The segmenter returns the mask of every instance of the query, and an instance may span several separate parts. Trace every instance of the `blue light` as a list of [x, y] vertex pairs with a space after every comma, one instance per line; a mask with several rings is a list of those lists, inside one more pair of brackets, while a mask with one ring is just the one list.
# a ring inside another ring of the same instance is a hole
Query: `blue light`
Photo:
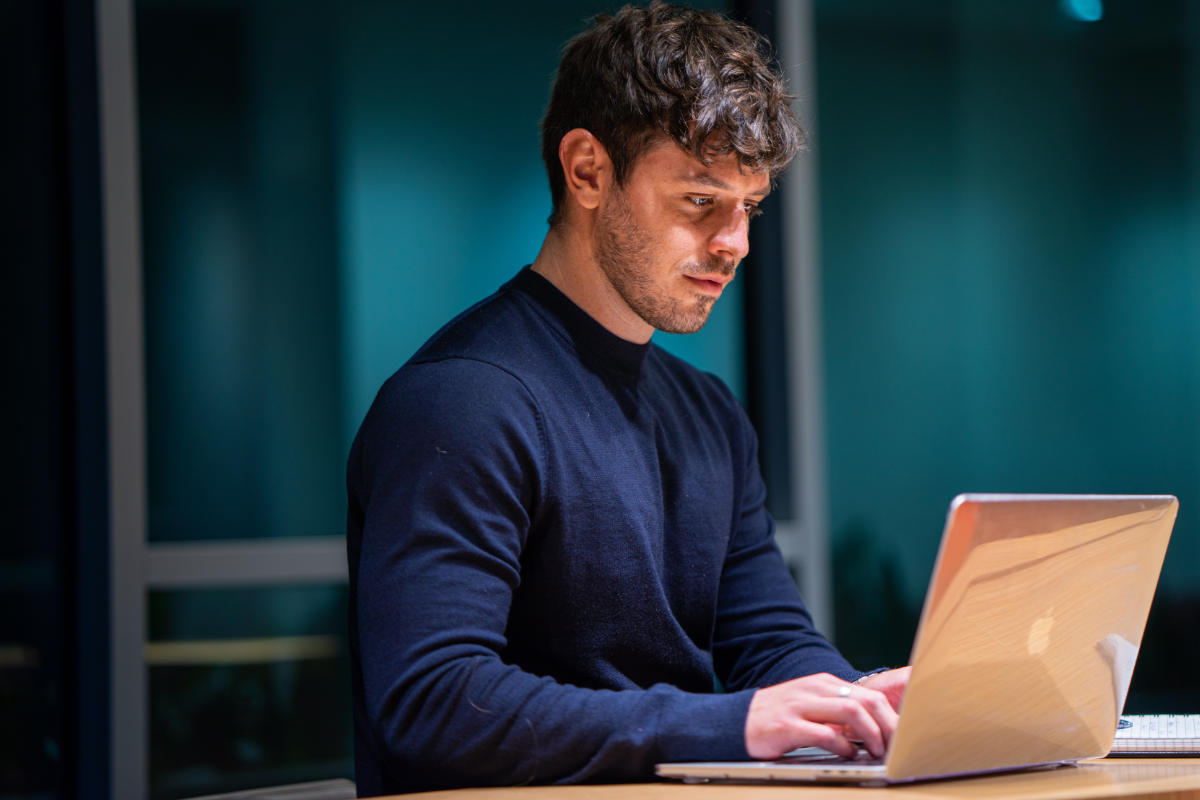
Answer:
[[1097, 22], [1103, 17], [1103, 5], [1102, 0], [1061, 0], [1060, 4], [1064, 13], [1074, 19], [1084, 22]]

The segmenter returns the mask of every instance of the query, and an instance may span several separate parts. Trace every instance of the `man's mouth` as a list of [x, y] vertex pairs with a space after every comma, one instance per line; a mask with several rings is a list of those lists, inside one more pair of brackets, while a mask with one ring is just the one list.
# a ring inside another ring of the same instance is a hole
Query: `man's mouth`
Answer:
[[720, 277], [691, 275], [686, 276], [701, 293], [715, 297], [719, 296], [722, 292], [724, 287], [732, 278], [722, 276]]

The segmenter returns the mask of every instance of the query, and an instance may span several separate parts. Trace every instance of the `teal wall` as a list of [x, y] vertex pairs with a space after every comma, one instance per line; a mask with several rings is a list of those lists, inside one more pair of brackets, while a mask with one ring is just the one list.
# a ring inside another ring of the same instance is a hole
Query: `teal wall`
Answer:
[[[994, 3], [983, 0], [902, 5], [848, 0], [817, 4], [820, 193], [831, 526], [834, 538], [839, 644], [866, 659], [905, 660], [949, 499], [960, 491], [1175, 493], [1182, 508], [1160, 586], [1159, 606], [1200, 599], [1200, 99], [1200, 15], [1183, 3], [1105, 2], [1105, 18], [1091, 25], [1069, 20], [1056, 3]], [[1174, 645], [1162, 635], [1147, 641], [1160, 650]]]
[[338, 490], [344, 446], [336, 420], [342, 418], [343, 393], [337, 379], [341, 353], [338, 324], [337, 227], [332, 153], [335, 43], [328, 35], [328, 15], [315, 5], [263, 1], [249, 10], [226, 3], [144, 3], [137, 6], [139, 131], [142, 185], [150, 525], [151, 540], [326, 535], [341, 529], [345, 503]]

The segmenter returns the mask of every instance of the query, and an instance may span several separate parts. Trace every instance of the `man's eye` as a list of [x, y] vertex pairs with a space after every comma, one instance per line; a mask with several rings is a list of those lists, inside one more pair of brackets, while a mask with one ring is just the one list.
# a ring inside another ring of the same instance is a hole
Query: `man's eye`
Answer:
[[701, 196], [688, 196], [687, 199], [690, 203], [698, 207], [706, 207], [712, 205], [714, 198]]
[[759, 216], [763, 213], [762, 209], [756, 204], [750, 203], [745, 204], [745, 209], [748, 219], [753, 219]]

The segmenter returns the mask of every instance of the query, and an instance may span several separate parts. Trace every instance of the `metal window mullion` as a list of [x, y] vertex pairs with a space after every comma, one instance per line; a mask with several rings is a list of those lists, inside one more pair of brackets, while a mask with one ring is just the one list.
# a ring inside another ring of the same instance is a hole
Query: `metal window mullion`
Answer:
[[146, 621], [144, 563], [147, 519], [145, 392], [140, 213], [133, 16], [132, 0], [98, 0], [95, 4], [99, 77], [107, 360], [110, 504], [109, 589], [111, 681], [110, 730], [110, 797], [134, 800], [147, 797], [147, 675], [143, 654]]
[[797, 517], [790, 526], [798, 527], [800, 578], [807, 606], [819, 628], [830, 638], [833, 634], [827, 503], [820, 303], [819, 214], [816, 159], [817, 131], [814, 28], [814, 8], [811, 0], [781, 0], [777, 5], [779, 23], [776, 43], [791, 93], [796, 96], [796, 110], [809, 136], [810, 152], [796, 159], [782, 185], [783, 241], [789, 358], [788, 389], [791, 422], [792, 494]]
[[225, 540], [152, 543], [145, 548], [144, 578], [147, 588], [154, 589], [217, 588], [222, 587], [344, 583], [347, 579], [346, 542], [344, 535], [323, 537], [297, 537], [274, 539]]

